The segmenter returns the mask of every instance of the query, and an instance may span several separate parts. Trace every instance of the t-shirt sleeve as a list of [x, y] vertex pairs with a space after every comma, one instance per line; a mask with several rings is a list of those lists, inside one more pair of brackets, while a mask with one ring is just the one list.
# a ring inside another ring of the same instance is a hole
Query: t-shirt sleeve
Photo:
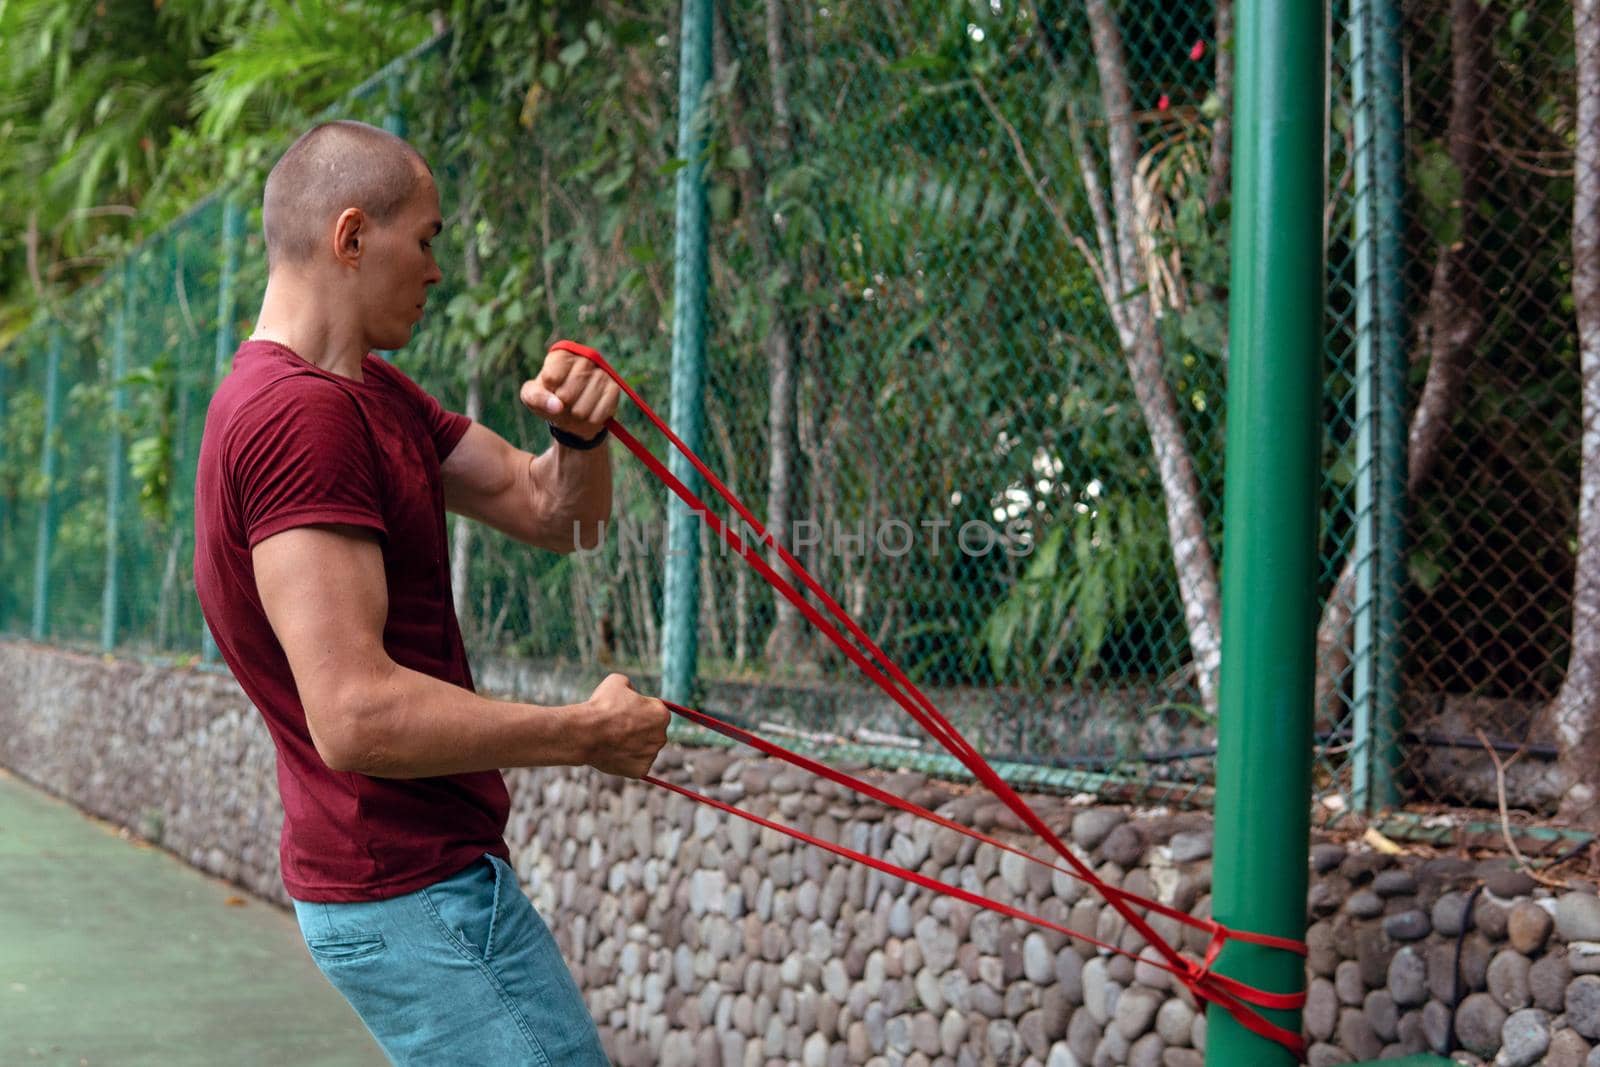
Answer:
[[466, 416], [446, 409], [438, 400], [392, 363], [379, 361], [381, 371], [389, 376], [414, 405], [435, 448], [438, 461], [442, 464], [469, 429], [472, 420]]
[[227, 460], [229, 477], [233, 482], [248, 545], [252, 547], [269, 536], [293, 527], [334, 523], [362, 526], [388, 536], [382, 515], [380, 479], [369, 430], [355, 401], [336, 385], [311, 376], [295, 376], [273, 384], [236, 412], [228, 436]]

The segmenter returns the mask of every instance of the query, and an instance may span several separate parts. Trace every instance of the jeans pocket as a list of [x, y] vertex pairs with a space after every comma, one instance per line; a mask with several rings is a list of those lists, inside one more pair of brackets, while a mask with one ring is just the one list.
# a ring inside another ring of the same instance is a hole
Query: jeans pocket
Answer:
[[366, 958], [382, 952], [386, 946], [381, 933], [363, 933], [341, 934], [306, 939], [307, 946], [315, 961], [321, 964], [331, 964], [346, 963]]
[[487, 962], [493, 955], [496, 922], [500, 912], [500, 894], [502, 890], [502, 868], [491, 855], [485, 855], [461, 873], [422, 889], [422, 897], [430, 914], [445, 935], [465, 948], [478, 958]]

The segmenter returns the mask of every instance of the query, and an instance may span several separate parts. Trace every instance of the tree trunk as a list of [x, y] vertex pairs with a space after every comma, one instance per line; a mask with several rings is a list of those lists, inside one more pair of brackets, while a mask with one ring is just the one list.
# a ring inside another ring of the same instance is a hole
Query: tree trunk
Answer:
[[[459, 626], [469, 633], [467, 589], [470, 571], [472, 531], [470, 520], [460, 515], [454, 517], [450, 568], [454, 608]], [[482, 342], [474, 336], [467, 344], [466, 355], [468, 381], [464, 415], [475, 422], [480, 421], [482, 412]], [[464, 253], [465, 278], [469, 289], [475, 289], [481, 282], [481, 267], [468, 213], [463, 212], [462, 225], [467, 232]]]
[[549, 319], [550, 338], [562, 337], [562, 325], [557, 304], [553, 259], [546, 253], [551, 243], [550, 201], [552, 194], [548, 150], [541, 150], [540, 161], [540, 217], [541, 223], [540, 258], [542, 265], [547, 315]]
[[[1440, 243], [1432, 275], [1426, 315], [1420, 333], [1429, 363], [1423, 390], [1409, 426], [1407, 452], [1407, 496], [1414, 501], [1432, 476], [1444, 440], [1460, 402], [1468, 361], [1487, 327], [1485, 298], [1473, 246], [1466, 240]], [[1461, 180], [1460, 209], [1465, 220], [1484, 191], [1485, 110], [1492, 58], [1488, 16], [1476, 0], [1453, 0], [1451, 112], [1448, 131], [1450, 159]], [[1357, 561], [1353, 555], [1346, 558], [1317, 630], [1317, 675], [1315, 705], [1320, 721], [1330, 726], [1343, 717], [1337, 706], [1338, 693], [1348, 672]]]
[[1214, 45], [1215, 93], [1221, 108], [1213, 123], [1209, 157], [1206, 205], [1213, 212], [1230, 194], [1232, 146], [1231, 123], [1233, 102], [1234, 36], [1233, 0], [1218, 0], [1215, 15], [1215, 41]]
[[649, 576], [644, 557], [627, 549], [629, 538], [621, 537], [618, 545], [627, 555], [622, 564], [616, 600], [621, 601], [624, 582], [632, 595], [632, 609], [636, 625], [632, 626], [639, 662], [654, 662], [659, 659], [660, 645], [650, 588]]
[[1600, 813], [1600, 673], [1600, 0], [1574, 0], [1577, 107], [1573, 229], [1573, 287], [1579, 344], [1582, 420], [1580, 485], [1571, 649], [1567, 672], [1555, 702], [1555, 722], [1560, 743], [1564, 793], [1560, 811], [1562, 817], [1587, 825]]
[[[1102, 283], [1155, 456], [1166, 507], [1168, 532], [1178, 577], [1196, 680], [1206, 710], [1214, 714], [1217, 706], [1217, 676], [1220, 665], [1220, 596], [1215, 561], [1208, 536], [1200, 487], [1186, 443], [1177, 399], [1164, 371], [1165, 358], [1146, 281], [1139, 241], [1141, 221], [1134, 195], [1134, 173], [1138, 157], [1123, 41], [1106, 0], [1086, 0], [1107, 128], [1114, 228], [1110, 235], [1102, 225]], [[1079, 165], [1092, 169], [1094, 161], [1085, 159]]]
[[[792, 541], [792, 490], [795, 477], [795, 416], [797, 388], [792, 324], [781, 310], [773, 316], [766, 340], [769, 381], [767, 526], [776, 543], [787, 547]], [[793, 157], [793, 133], [788, 99], [782, 0], [766, 0], [766, 44], [777, 157], [786, 162]], [[785, 598], [775, 597], [775, 620], [764, 651], [769, 664], [790, 663], [799, 651], [802, 619], [798, 610]], [[781, 574], [788, 573], [776, 549], [769, 553], [769, 563]], [[787, 266], [774, 264], [787, 278]]]
[[[792, 489], [795, 478], [795, 422], [796, 384], [794, 324], [780, 306], [774, 311], [763, 342], [769, 377], [767, 501], [765, 525], [776, 542], [788, 546], [792, 532]], [[743, 95], [738, 91], [729, 95], [727, 126], [730, 143], [746, 150], [752, 164], [738, 173], [743, 219], [750, 248], [762, 277], [780, 271], [784, 279], [779, 288], [786, 288], [792, 278], [777, 249], [768, 211], [763, 208], [766, 167], [762, 165], [747, 126]], [[770, 104], [775, 124], [775, 158], [786, 162], [793, 157], [793, 142], [783, 41], [784, 21], [781, 0], [766, 0], [766, 45], [771, 86]], [[774, 623], [765, 648], [765, 659], [774, 665], [795, 659], [801, 640], [801, 615], [785, 598], [775, 597]], [[714, 46], [720, 78], [730, 66], [732, 29], [725, 12], [720, 12]], [[782, 574], [787, 571], [776, 551], [769, 552], [769, 563]]]
[[[1231, 199], [1232, 130], [1234, 55], [1234, 23], [1233, 0], [1218, 0], [1215, 15], [1214, 93], [1219, 103], [1219, 111], [1212, 125], [1208, 158], [1207, 185], [1205, 200], [1207, 210], [1213, 221], [1219, 217], [1221, 207]], [[1226, 307], [1227, 296], [1225, 284], [1214, 285], [1208, 280], [1196, 285], [1195, 296], [1197, 304], [1210, 303]], [[1223, 315], [1219, 357], [1223, 377], [1220, 382], [1225, 388], [1230, 349], [1227, 318]]]
[[[787, 547], [792, 536], [791, 491], [794, 478], [795, 434], [794, 418], [796, 387], [792, 344], [786, 329], [778, 325], [769, 333], [767, 347], [769, 383], [767, 527], [774, 541]], [[766, 644], [765, 655], [770, 663], [783, 663], [793, 658], [798, 645], [800, 617], [798, 610], [786, 598], [778, 597], [775, 601], [774, 623]], [[775, 548], [769, 554], [769, 563], [781, 574], [788, 575], [787, 569]]]
[[784, 42], [784, 15], [781, 0], [766, 0], [765, 8], [766, 49], [768, 58], [772, 108], [778, 147], [786, 154], [792, 150], [793, 134], [788, 92]]
[[716, 548], [711, 542], [711, 531], [702, 523], [700, 530], [700, 580], [703, 593], [701, 597], [701, 627], [709, 636], [711, 658], [720, 666], [727, 664], [728, 652], [721, 623], [721, 611], [714, 593], [714, 578], [710, 555]]
[[[749, 567], [741, 561], [733, 567], [734, 581], [734, 635], [733, 658], [735, 665], [742, 667], [749, 657]], [[723, 455], [724, 481], [736, 497], [739, 493], [737, 455], [725, 421], [712, 412], [708, 420]], [[728, 554], [725, 544], [719, 554]], [[704, 588], [711, 588], [709, 580]]]

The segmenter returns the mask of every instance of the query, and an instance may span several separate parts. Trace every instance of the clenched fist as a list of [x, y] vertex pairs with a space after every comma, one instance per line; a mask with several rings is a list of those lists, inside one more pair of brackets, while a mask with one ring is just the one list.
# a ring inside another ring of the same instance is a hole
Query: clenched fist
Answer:
[[597, 436], [616, 412], [621, 391], [615, 381], [591, 361], [568, 351], [554, 349], [547, 352], [544, 363], [537, 377], [523, 383], [519, 398], [532, 411], [558, 429], [583, 438]]
[[603, 680], [586, 703], [592, 735], [590, 765], [606, 773], [638, 779], [648, 773], [657, 754], [666, 742], [670, 712], [661, 700], [636, 693], [624, 675], [613, 672]]

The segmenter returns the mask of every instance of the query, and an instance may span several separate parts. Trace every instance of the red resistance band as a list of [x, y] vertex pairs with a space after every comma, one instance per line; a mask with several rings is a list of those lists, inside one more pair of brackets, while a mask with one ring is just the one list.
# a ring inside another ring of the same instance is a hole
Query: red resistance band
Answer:
[[[758, 549], [747, 544], [649, 450], [613, 417], [606, 428], [723, 540], [837, 646], [859, 669], [937, 740], [1069, 865], [1065, 868], [938, 815], [864, 781], [807, 758], [698, 710], [668, 704], [675, 714], [788, 763], [941, 826], [1080, 879], [1100, 893], [1161, 958], [1143, 961], [1176, 976], [1199, 999], [1217, 1004], [1248, 1029], [1304, 1057], [1305, 1043], [1301, 1035], [1269, 1020], [1256, 1009], [1297, 1010], [1305, 1003], [1306, 993], [1272, 993], [1254, 988], [1211, 970], [1226, 941], [1235, 940], [1306, 955], [1303, 941], [1232, 929], [1212, 920], [1201, 920], [1106, 883], [1024, 802], [907, 676], [648, 405], [596, 350], [562, 339], [550, 347], [588, 359], [605, 372], [730, 507], [764, 548], [769, 548], [832, 615], [831, 622], [793, 584], [774, 570]], [[653, 776], [644, 780], [718, 809], [931, 890], [1132, 958], [1138, 956], [1004, 903], [816, 837]], [[1136, 906], [1208, 933], [1208, 948], [1202, 960], [1185, 956], [1155, 932]]]

